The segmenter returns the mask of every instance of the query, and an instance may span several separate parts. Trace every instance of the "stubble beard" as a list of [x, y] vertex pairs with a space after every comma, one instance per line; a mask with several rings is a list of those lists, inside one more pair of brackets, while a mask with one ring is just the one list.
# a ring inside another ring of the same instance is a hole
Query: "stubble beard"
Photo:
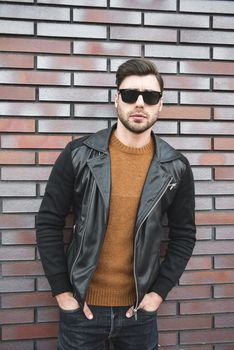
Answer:
[[132, 112], [131, 112], [126, 115], [123, 113], [119, 107], [117, 107], [117, 111], [118, 117], [121, 122], [127, 130], [132, 132], [136, 134], [140, 134], [151, 128], [156, 123], [158, 116], [157, 114], [156, 114], [150, 118], [150, 116], [146, 113], [144, 111], [145, 117], [146, 115], [145, 122], [140, 121], [136, 121], [132, 120], [132, 122], [129, 117], [134, 113]]

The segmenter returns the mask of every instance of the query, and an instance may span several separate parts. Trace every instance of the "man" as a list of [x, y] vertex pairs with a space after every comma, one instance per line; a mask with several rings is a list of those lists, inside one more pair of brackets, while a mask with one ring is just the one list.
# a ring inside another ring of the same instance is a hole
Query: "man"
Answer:
[[[60, 310], [60, 327], [58, 341], [58, 350], [103, 350], [106, 339], [112, 339], [115, 350], [154, 350], [158, 348], [156, 317], [157, 310], [171, 289], [178, 281], [192, 253], [195, 241], [194, 204], [194, 187], [192, 173], [187, 159], [152, 132], [152, 128], [155, 123], [162, 108], [163, 80], [152, 62], [142, 59], [132, 59], [122, 64], [118, 69], [116, 77], [117, 91], [115, 98], [115, 105], [118, 117], [117, 124], [111, 128], [70, 142], [61, 154], [55, 164], [48, 182], [37, 220], [37, 238], [41, 259], [54, 296], [56, 297]], [[75, 218], [73, 233], [69, 246], [65, 255], [62, 233], [66, 216], [72, 204]], [[160, 242], [163, 236], [162, 220], [166, 213], [169, 230], [169, 244], [164, 261], [160, 264]]]

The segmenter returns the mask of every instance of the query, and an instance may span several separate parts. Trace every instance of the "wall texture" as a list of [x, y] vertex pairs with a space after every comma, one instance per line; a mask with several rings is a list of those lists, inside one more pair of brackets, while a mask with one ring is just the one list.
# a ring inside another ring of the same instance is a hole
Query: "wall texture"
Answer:
[[2, 350], [55, 350], [58, 313], [42, 270], [35, 242], [35, 218], [52, 165], [61, 150], [71, 139], [106, 127], [115, 121], [115, 113], [112, 105], [115, 88], [115, 73], [118, 65], [130, 57], [148, 57], [156, 63], [165, 80], [166, 89], [164, 99], [166, 105], [154, 130], [188, 157], [192, 165], [196, 182], [196, 197], [198, 240], [193, 256], [177, 287], [172, 291], [159, 313], [160, 342], [162, 350], [234, 350], [234, 138], [233, 111], [234, 99], [234, 1], [182, 0], [91, 0], [32, 0], [0, 1], [0, 116], [1, 143], [0, 158], [0, 182], [1, 270], [2, 276], [0, 280], [1, 302], [0, 318], [2, 342], [0, 346]]

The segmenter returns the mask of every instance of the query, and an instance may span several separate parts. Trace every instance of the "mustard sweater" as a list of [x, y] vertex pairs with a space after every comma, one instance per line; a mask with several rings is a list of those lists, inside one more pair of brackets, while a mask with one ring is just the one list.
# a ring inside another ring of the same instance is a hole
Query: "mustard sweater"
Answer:
[[109, 215], [108, 225], [104, 241], [99, 258], [97, 267], [94, 273], [89, 286], [86, 298], [86, 302], [91, 305], [108, 306], [125, 306], [133, 304], [135, 300], [135, 285], [133, 267], [133, 251], [135, 218], [137, 214], [138, 205], [144, 183], [154, 152], [154, 145], [152, 140], [144, 147], [138, 148], [128, 147], [120, 142], [113, 133], [111, 138], [109, 147], [111, 163], [111, 193]]

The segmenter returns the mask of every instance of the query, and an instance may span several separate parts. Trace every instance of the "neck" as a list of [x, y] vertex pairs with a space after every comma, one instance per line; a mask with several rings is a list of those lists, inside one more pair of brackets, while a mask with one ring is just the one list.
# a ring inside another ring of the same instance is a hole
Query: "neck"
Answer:
[[151, 128], [141, 133], [136, 133], [132, 132], [125, 128], [123, 124], [118, 120], [117, 125], [115, 132], [115, 135], [119, 140], [120, 141], [127, 146], [132, 147], [139, 148], [143, 147], [149, 143], [151, 138]]

